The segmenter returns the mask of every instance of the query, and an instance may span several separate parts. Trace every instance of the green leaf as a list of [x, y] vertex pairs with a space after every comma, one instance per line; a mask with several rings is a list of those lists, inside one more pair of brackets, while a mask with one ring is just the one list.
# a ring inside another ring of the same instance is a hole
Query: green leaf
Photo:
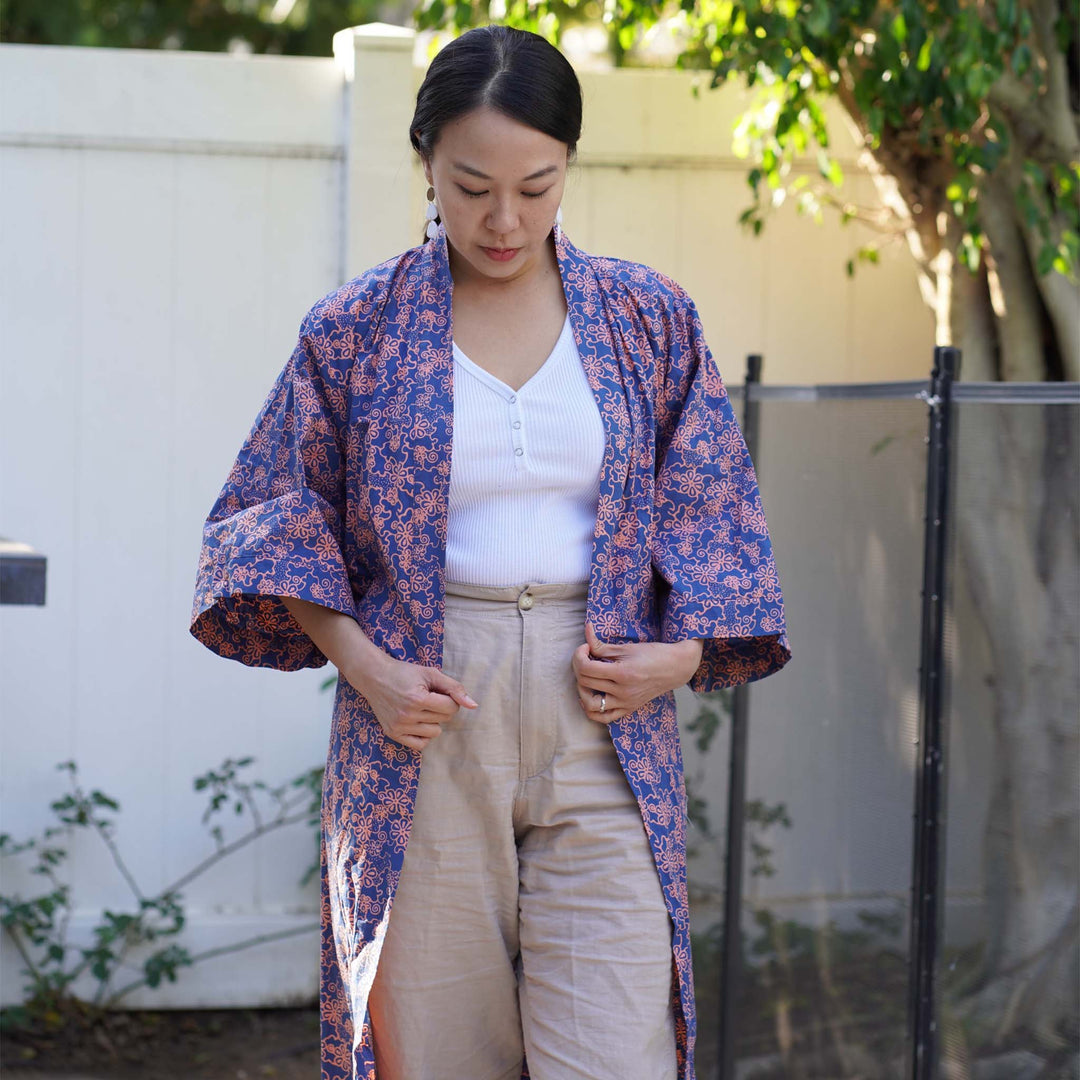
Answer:
[[1021, 76], [1027, 71], [1031, 64], [1031, 50], [1029, 45], [1025, 42], [1021, 42], [1013, 52], [1011, 59], [1011, 65], [1013, 70], [1017, 76]]
[[830, 12], [829, 5], [818, 0], [813, 6], [809, 14], [805, 19], [805, 25], [808, 32], [815, 37], [823, 38], [829, 33], [830, 25]]
[[1023, 170], [1025, 173], [1039, 189], [1045, 188], [1047, 181], [1046, 171], [1036, 161], [1028, 160], [1023, 164]]
[[974, 65], [967, 70], [965, 77], [965, 88], [969, 97], [974, 100], [981, 100], [989, 88], [992, 76], [987, 69]]
[[792, 127], [796, 122], [796, 117], [793, 109], [789, 106], [782, 109], [777, 118], [775, 130], [776, 137], [779, 141], [783, 141]]
[[825, 115], [818, 103], [809, 97], [806, 103], [806, 107], [811, 120], [811, 127], [815, 139], [821, 147], [827, 148], [829, 144], [829, 139]]
[[1068, 53], [1072, 44], [1072, 30], [1069, 18], [1068, 13], [1063, 11], [1063, 12], [1055, 24], [1054, 29], [1055, 39], [1059, 49], [1063, 53]]
[[923, 72], [927, 71], [930, 67], [932, 46], [933, 41], [932, 35], [927, 37], [920, 49], [918, 55], [916, 65], [918, 71]]
[[905, 43], [908, 33], [906, 21], [902, 12], [898, 12], [894, 18], [890, 28], [893, 37], [901, 46]]
[[997, 20], [1000, 27], [1006, 30], [1010, 30], [1015, 26], [1017, 13], [1016, 0], [997, 0], [996, 7]]
[[873, 105], [867, 111], [867, 119], [868, 125], [872, 133], [876, 136], [880, 136], [883, 129], [884, 116], [883, 115], [883, 109], [878, 105]]

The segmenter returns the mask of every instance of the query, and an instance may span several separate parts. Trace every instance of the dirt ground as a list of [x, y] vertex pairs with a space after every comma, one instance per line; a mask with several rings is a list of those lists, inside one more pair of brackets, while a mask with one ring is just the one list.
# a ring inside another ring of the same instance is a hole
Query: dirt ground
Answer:
[[72, 1018], [33, 1030], [4, 1030], [0, 1035], [0, 1069], [5, 1080], [43, 1080], [66, 1076], [110, 1080], [316, 1080], [319, 1075], [319, 1024], [318, 1005], [305, 1008], [276, 1009], [131, 1011], [108, 1013], [105, 1022], [94, 1028]]

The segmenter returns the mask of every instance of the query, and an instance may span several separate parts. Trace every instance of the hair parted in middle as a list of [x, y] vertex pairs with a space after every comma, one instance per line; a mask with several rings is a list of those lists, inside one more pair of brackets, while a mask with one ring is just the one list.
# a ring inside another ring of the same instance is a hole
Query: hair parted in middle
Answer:
[[567, 58], [540, 34], [496, 24], [471, 29], [448, 42], [430, 62], [417, 95], [415, 111], [410, 126], [410, 143], [422, 160], [429, 161], [444, 125], [484, 105], [568, 145], [568, 164], [574, 160], [582, 124], [582, 92], [576, 73]]

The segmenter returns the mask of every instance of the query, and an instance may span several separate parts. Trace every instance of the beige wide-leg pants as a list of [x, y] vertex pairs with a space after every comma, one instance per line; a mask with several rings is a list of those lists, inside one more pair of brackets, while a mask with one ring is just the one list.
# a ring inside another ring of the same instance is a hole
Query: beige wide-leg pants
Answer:
[[673, 969], [671, 925], [641, 815], [605, 726], [587, 717], [580, 705], [571, 664], [572, 652], [585, 641], [586, 584], [549, 583], [502, 587], [447, 583], [443, 671], [460, 680], [480, 707], [459, 710], [424, 748], [412, 828], [369, 1003], [378, 1080], [519, 1080], [524, 1054], [533, 1080], [676, 1080], [676, 1047], [671, 1001]]

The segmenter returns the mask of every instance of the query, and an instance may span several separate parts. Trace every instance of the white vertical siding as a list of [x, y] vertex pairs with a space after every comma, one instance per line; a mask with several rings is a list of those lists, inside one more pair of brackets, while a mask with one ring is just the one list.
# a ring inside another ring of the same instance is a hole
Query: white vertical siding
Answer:
[[[214, 657], [187, 634], [201, 524], [251, 423], [292, 348], [301, 318], [316, 299], [375, 261], [420, 241], [425, 182], [407, 142], [408, 101], [383, 102], [371, 91], [371, 74], [399, 64], [395, 84], [418, 86], [423, 74], [407, 51], [356, 35], [352, 78], [342, 60], [0, 45], [0, 533], [30, 543], [49, 557], [47, 606], [0, 608], [0, 800], [4, 829], [21, 840], [49, 823], [47, 803], [65, 789], [55, 763], [74, 757], [86, 788], [99, 787], [121, 799], [119, 845], [143, 888], [155, 892], [205, 857], [212, 847], [198, 821], [206, 798], [191, 791], [191, 778], [229, 756], [256, 755], [258, 776], [273, 784], [325, 761], [330, 699], [316, 690], [330, 669], [292, 674], [250, 669]], [[862, 238], [829, 219], [819, 228], [784, 206], [756, 241], [735, 220], [749, 200], [744, 163], [729, 153], [731, 121], [745, 102], [735, 89], [690, 99], [688, 75], [656, 72], [584, 73], [585, 131], [563, 204], [566, 232], [584, 250], [645, 261], [684, 283], [699, 306], [712, 349], [728, 382], [741, 383], [746, 352], [763, 351], [768, 383], [922, 378], [930, 361], [933, 326], [918, 297], [913, 267], [896, 251], [849, 282], [841, 268]], [[185, 889], [191, 951], [317, 920], [317, 881], [300, 890], [296, 880], [315, 854], [310, 830], [300, 826], [248, 847]], [[132, 996], [132, 1005], [265, 1005], [316, 992], [317, 940], [313, 933], [191, 969], [176, 985]], [[126, 903], [129, 893], [95, 837], [85, 836], [72, 851], [78, 938], [102, 906]], [[4, 941], [0, 1003], [19, 1000], [18, 959]], [[757, 776], [784, 759], [764, 726], [754, 735]], [[780, 523], [785, 480], [772, 461], [769, 508]], [[907, 754], [880, 764], [906, 799]], [[822, 855], [810, 843], [790, 853], [789, 868], [818, 865]], [[829, 880], [834, 889], [893, 888], [891, 871], [877, 882]], [[857, 174], [851, 193], [872, 201], [870, 180]], [[33, 888], [5, 867], [4, 891]], [[793, 597], [799, 592], [781, 550], [781, 574]], [[791, 704], [778, 685], [767, 688], [777, 709]], [[369, 114], [347, 125], [346, 99]]]

